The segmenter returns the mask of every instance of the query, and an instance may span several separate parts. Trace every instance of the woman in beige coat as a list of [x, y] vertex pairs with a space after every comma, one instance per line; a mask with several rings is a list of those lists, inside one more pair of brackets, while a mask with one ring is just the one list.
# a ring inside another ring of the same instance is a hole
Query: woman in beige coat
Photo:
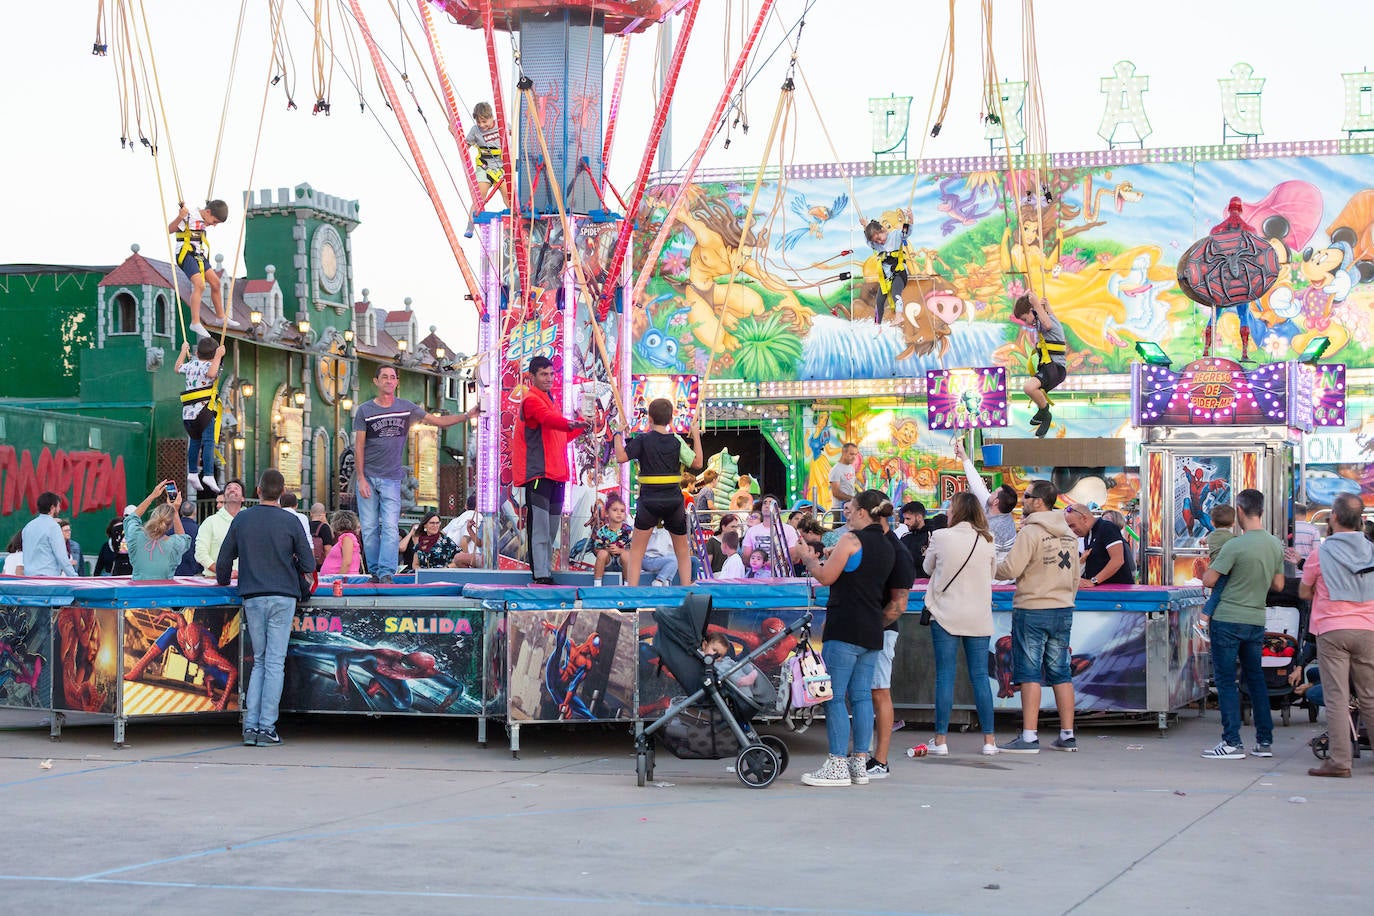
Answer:
[[983, 755], [998, 754], [994, 731], [992, 694], [987, 673], [989, 642], [993, 632], [992, 585], [996, 556], [987, 520], [977, 498], [965, 491], [951, 498], [948, 527], [932, 533], [923, 565], [930, 577], [924, 602], [932, 617], [930, 627], [935, 657], [935, 735], [928, 752], [939, 757], [948, 754], [946, 739], [953, 702], [958, 647], [962, 644], [984, 740]]

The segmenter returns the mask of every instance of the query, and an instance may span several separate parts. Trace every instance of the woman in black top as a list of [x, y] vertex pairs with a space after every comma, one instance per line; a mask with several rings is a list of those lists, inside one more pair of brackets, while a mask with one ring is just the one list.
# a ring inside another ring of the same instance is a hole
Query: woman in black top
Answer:
[[699, 429], [693, 424], [693, 446], [689, 448], [669, 427], [673, 417], [673, 403], [660, 397], [648, 404], [648, 415], [653, 426], [651, 430], [624, 442], [625, 429], [618, 429], [613, 440], [617, 460], [624, 463], [632, 459], [639, 461], [638, 474], [640, 490], [635, 509], [634, 528], [628, 562], [623, 562], [625, 582], [631, 586], [638, 586], [642, 563], [651, 533], [661, 521], [671, 537], [677, 560], [679, 584], [687, 585], [692, 582], [685, 504], [680, 485], [683, 466], [699, 467], [704, 464]]
[[107, 525], [106, 538], [99, 552], [94, 572], [94, 576], [131, 576], [133, 569], [124, 543], [123, 518], [115, 518]]
[[[815, 786], [844, 786], [868, 783], [867, 760], [874, 724], [872, 693], [875, 667], [884, 644], [884, 607], [888, 589], [910, 589], [911, 582], [896, 583], [893, 579], [895, 551], [878, 521], [893, 514], [893, 505], [882, 492], [869, 489], [855, 496], [848, 519], [851, 531], [842, 536], [823, 565], [809, 546], [802, 546], [802, 559], [809, 575], [830, 588], [823, 634], [822, 656], [832, 680], [833, 697], [824, 706], [829, 756], [818, 770], [802, 775], [803, 784]], [[853, 755], [850, 751], [850, 715], [853, 719]]]

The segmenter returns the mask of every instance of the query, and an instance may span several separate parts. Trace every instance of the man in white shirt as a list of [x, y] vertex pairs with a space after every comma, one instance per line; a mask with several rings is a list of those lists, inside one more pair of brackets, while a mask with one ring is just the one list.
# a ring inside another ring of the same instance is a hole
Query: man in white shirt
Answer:
[[1015, 490], [1004, 484], [994, 493], [989, 491], [971, 458], [966, 454], [960, 439], [954, 441], [955, 457], [962, 462], [968, 482], [968, 489], [984, 507], [988, 518], [989, 529], [993, 536], [997, 562], [1002, 562], [1010, 552], [1016, 537], [1016, 525], [1012, 514], [1019, 500]]
[[470, 542], [474, 540], [474, 530], [479, 523], [479, 519], [476, 507], [476, 494], [469, 494], [466, 503], [466, 510], [461, 514], [450, 521], [444, 528], [442, 533], [449, 538], [458, 546], [459, 552], [470, 552], [471, 548]]
[[839, 462], [833, 467], [829, 477], [829, 483], [832, 499], [832, 509], [837, 521], [844, 521], [844, 507], [846, 502], [853, 498], [859, 485], [858, 474], [859, 450], [857, 443], [849, 442], [844, 444]]
[[287, 491], [280, 497], [280, 507], [295, 514], [298, 518], [308, 541], [312, 539], [309, 517], [299, 511], [297, 507], [299, 504], [299, 500], [295, 493]]

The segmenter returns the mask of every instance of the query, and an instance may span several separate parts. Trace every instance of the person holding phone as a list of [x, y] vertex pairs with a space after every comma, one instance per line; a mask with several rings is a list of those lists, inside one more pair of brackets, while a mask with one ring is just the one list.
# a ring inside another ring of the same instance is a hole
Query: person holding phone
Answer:
[[[162, 480], [149, 495], [124, 518], [124, 535], [132, 570], [132, 581], [154, 581], [171, 579], [192, 541], [184, 531], [179, 510], [182, 502], [182, 495], [172, 480]], [[143, 522], [142, 516], [159, 497], [166, 499], [153, 510], [147, 522]]]

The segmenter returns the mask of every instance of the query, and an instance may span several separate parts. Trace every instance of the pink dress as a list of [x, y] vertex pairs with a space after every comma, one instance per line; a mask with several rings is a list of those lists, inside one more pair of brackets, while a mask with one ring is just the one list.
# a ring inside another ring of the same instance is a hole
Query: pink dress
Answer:
[[[361, 571], [361, 550], [357, 537], [351, 532], [346, 532], [339, 535], [338, 540], [329, 550], [319, 570], [320, 575], [342, 574], [355, 575]], [[342, 570], [342, 545], [346, 539], [352, 542], [352, 558], [349, 569]]]

